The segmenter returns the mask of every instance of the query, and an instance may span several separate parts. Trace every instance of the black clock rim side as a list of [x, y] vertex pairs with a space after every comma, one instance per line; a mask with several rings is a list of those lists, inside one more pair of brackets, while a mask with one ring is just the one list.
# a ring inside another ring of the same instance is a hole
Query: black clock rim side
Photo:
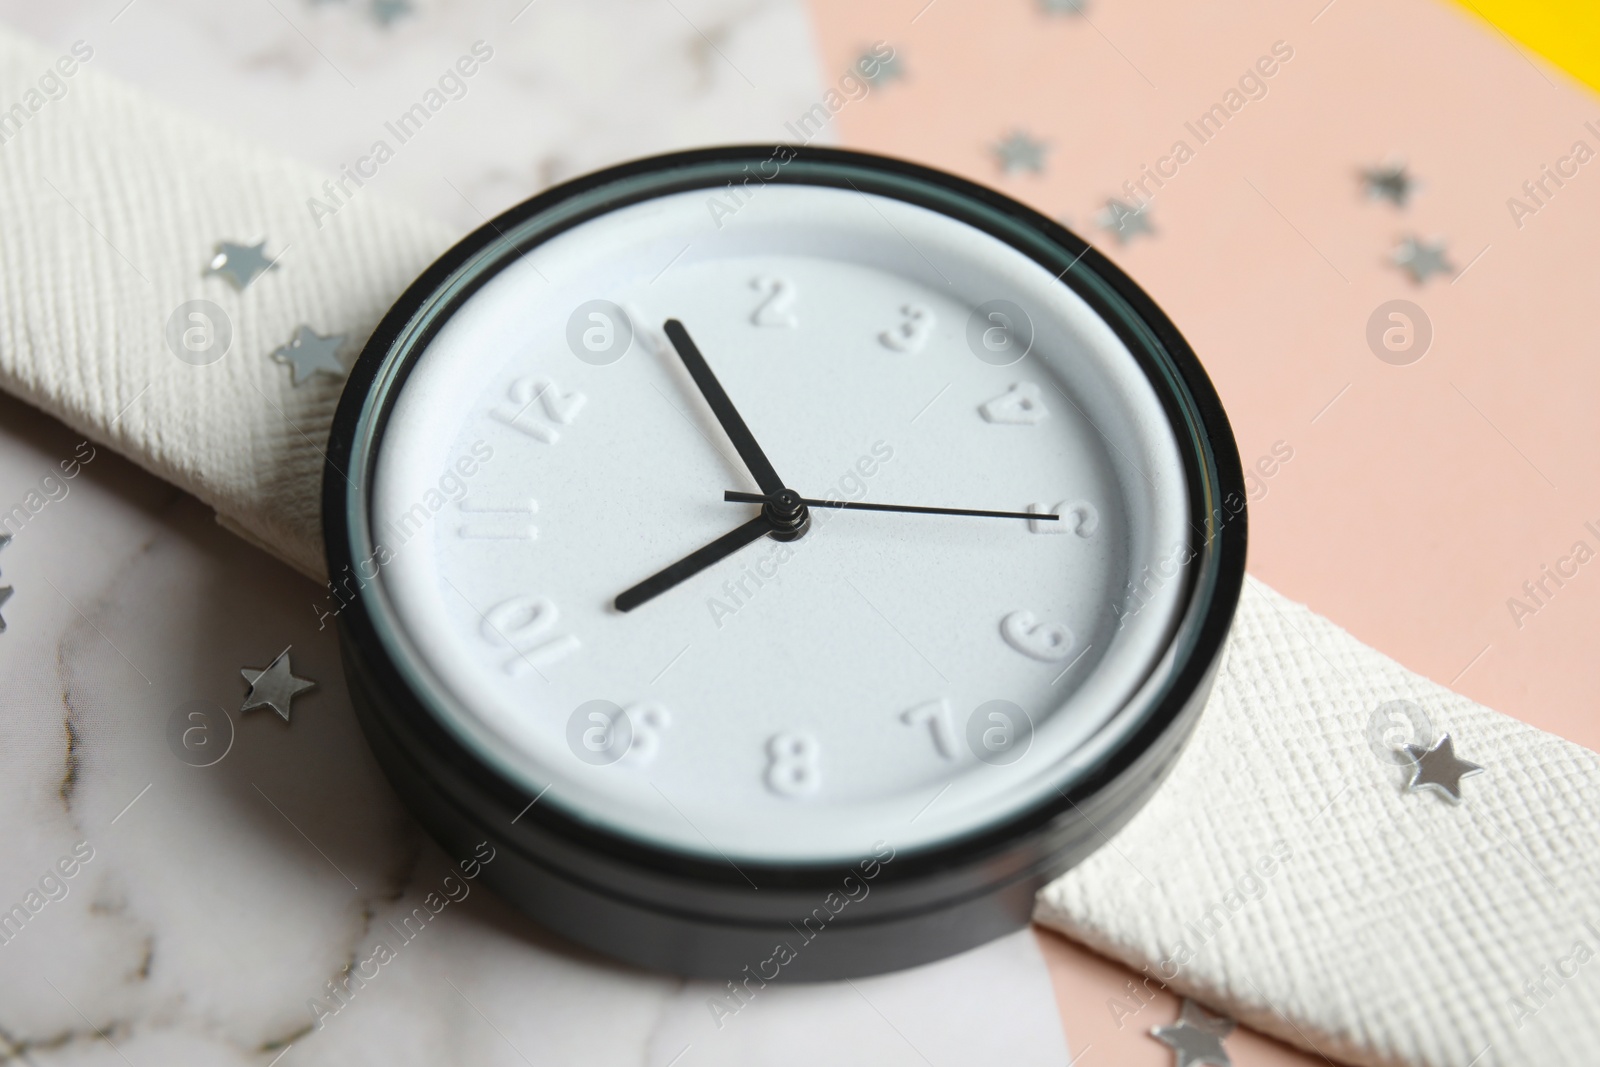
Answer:
[[877, 867], [866, 896], [831, 915], [822, 902], [858, 869], [849, 864], [730, 864], [663, 849], [598, 827], [548, 804], [472, 754], [413, 690], [386, 639], [373, 583], [361, 581], [337, 617], [347, 680], [359, 720], [388, 778], [417, 817], [452, 856], [468, 856], [484, 840], [497, 850], [482, 876], [510, 901], [559, 935], [630, 963], [692, 976], [741, 981], [785, 943], [794, 954], [779, 973], [788, 980], [834, 979], [900, 969], [969, 949], [1028, 923], [1036, 889], [1088, 856], [1145, 804], [1180, 755], [1208, 695], [1243, 587], [1247, 536], [1244, 477], [1231, 427], [1210, 379], [1182, 335], [1148, 295], [1097, 250], [1054, 221], [992, 189], [908, 161], [850, 151], [785, 145], [743, 145], [679, 152], [635, 161], [574, 179], [514, 207], [463, 238], [418, 277], [382, 319], [349, 376], [331, 429], [323, 485], [323, 530], [331, 578], [366, 573], [366, 488], [391, 405], [408, 371], [438, 328], [496, 270], [470, 271], [487, 256], [513, 257], [582, 222], [634, 202], [688, 190], [718, 188], [766, 162], [782, 160], [767, 182], [831, 186], [890, 196], [940, 211], [989, 233], [1054, 271], [1116, 331], [1156, 389], [1184, 456], [1195, 561], [1186, 569], [1178, 661], [1145, 718], [1098, 765], [1037, 805], [998, 824], [932, 848], [900, 851]]

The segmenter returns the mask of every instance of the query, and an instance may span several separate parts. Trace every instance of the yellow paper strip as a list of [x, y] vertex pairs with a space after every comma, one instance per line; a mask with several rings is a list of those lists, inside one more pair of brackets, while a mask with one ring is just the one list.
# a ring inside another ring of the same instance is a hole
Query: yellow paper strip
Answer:
[[1494, 25], [1519, 44], [1562, 68], [1593, 89], [1600, 90], [1600, 5], [1591, 0], [1458, 0], [1464, 7]]

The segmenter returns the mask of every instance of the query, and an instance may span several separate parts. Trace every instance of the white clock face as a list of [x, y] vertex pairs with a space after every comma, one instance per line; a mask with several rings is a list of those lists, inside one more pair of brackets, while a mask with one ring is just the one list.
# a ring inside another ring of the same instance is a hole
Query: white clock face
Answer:
[[[542, 244], [475, 291], [427, 345], [393, 403], [375, 470], [369, 515], [382, 563], [378, 584], [417, 684], [456, 736], [542, 803], [631, 839], [701, 856], [783, 864], [853, 859], [879, 839], [905, 850], [951, 842], [1045, 801], [1117, 731], [1166, 654], [1182, 608], [1189, 500], [1179, 449], [1157, 396], [1126, 347], [1086, 303], [1031, 259], [968, 224], [899, 200], [818, 186], [778, 184], [755, 190], [734, 213], [711, 209], [706, 191], [673, 194], [613, 211]], [[679, 319], [785, 484], [803, 496], [918, 506], [1061, 513], [1058, 521], [813, 509], [810, 531], [790, 544], [764, 537], [626, 613], [613, 605], [618, 595], [758, 515], [760, 505], [724, 502], [724, 490], [760, 491], [661, 327]], [[593, 300], [626, 308], [634, 336], [615, 361], [629, 330]]]

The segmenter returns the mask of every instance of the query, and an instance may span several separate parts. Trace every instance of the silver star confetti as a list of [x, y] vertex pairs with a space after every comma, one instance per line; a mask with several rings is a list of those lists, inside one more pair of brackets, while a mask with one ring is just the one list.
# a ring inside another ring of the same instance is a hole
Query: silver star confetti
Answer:
[[338, 350], [346, 340], [345, 335], [321, 336], [307, 325], [300, 325], [289, 343], [274, 350], [271, 355], [274, 360], [292, 366], [292, 385], [298, 386], [313, 374], [319, 372], [338, 378], [344, 377], [346, 370], [337, 357]]
[[1410, 195], [1417, 186], [1415, 180], [1409, 176], [1403, 164], [1395, 163], [1364, 169], [1361, 175], [1367, 197], [1374, 200], [1385, 199], [1402, 208], [1406, 206]]
[[[9, 600], [13, 593], [13, 588], [9, 586], [4, 586], [0, 588], [0, 606], [2, 606]], [[11, 538], [11, 534], [0, 534], [0, 549], [5, 548], [10, 542]], [[6, 624], [3, 616], [0, 616], [0, 633], [4, 633], [6, 629]]]
[[294, 697], [316, 685], [314, 681], [296, 677], [291, 673], [290, 647], [285, 648], [269, 666], [262, 670], [242, 668], [240, 673], [249, 686], [240, 713], [263, 707], [270, 707], [287, 723], [290, 719], [291, 704]]
[[1087, 7], [1087, 0], [1039, 0], [1039, 7], [1044, 13], [1052, 15], [1063, 14], [1082, 15]]
[[1153, 235], [1154, 231], [1148, 219], [1148, 203], [1142, 203], [1137, 207], [1131, 207], [1119, 199], [1112, 198], [1107, 200], [1105, 208], [1095, 216], [1097, 224], [1103, 228], [1116, 234], [1119, 244], [1126, 244], [1137, 234]]
[[229, 241], [220, 241], [215, 247], [215, 253], [208, 265], [204, 275], [218, 274], [228, 279], [238, 291], [245, 289], [263, 272], [277, 269], [277, 264], [264, 255], [265, 240], [250, 247]]
[[885, 59], [880, 59], [872, 52], [863, 52], [857, 60], [856, 68], [869, 83], [876, 86], [892, 81], [903, 79], [905, 75], [898, 54], [893, 54]]
[[1412, 792], [1422, 788], [1432, 788], [1457, 801], [1461, 800], [1460, 783], [1461, 778], [1482, 772], [1484, 767], [1456, 758], [1450, 734], [1445, 734], [1432, 747], [1410, 744], [1404, 746], [1405, 751], [1415, 763], [1411, 779], [1406, 786], [1406, 791]]
[[414, 9], [409, 0], [373, 0], [371, 7], [371, 15], [379, 25], [386, 28], [401, 17], [413, 13]]
[[1430, 243], [1408, 236], [1392, 253], [1392, 260], [1394, 264], [1411, 275], [1414, 282], [1421, 284], [1434, 274], [1453, 275], [1454, 269], [1445, 256], [1445, 244], [1442, 240]]
[[1008, 175], [1024, 170], [1038, 174], [1044, 172], [1044, 158], [1048, 147], [1046, 143], [1035, 139], [1020, 131], [1014, 131], [994, 146], [993, 150], [1003, 173]]
[[1232, 1067], [1232, 1062], [1221, 1042], [1235, 1029], [1235, 1023], [1226, 1017], [1212, 1015], [1190, 999], [1184, 998], [1178, 1020], [1174, 1023], [1153, 1028], [1150, 1032], [1152, 1037], [1170, 1047], [1175, 1055], [1175, 1067], [1196, 1067], [1201, 1064], [1216, 1067]]

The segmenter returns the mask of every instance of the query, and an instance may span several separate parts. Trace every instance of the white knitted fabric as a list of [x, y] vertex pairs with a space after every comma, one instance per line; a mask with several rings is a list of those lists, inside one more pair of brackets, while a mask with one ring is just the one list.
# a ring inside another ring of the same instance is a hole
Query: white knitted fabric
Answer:
[[[1600, 769], [1591, 753], [1474, 704], [1411, 673], [1258, 583], [1250, 583], [1211, 704], [1168, 785], [1108, 846], [1040, 894], [1037, 918], [1107, 954], [1170, 977], [1168, 985], [1285, 1040], [1355, 1064], [1600, 1064], [1600, 925]], [[0, 31], [0, 293], [0, 385], [210, 504], [228, 525], [313, 577], [323, 573], [318, 516], [324, 445], [342, 383], [320, 376], [293, 388], [288, 368], [267, 358], [302, 325], [348, 336], [347, 365], [387, 307], [454, 235], [363, 190], [319, 229], [306, 206], [325, 176], [169, 112], [86, 68], [74, 72], [61, 99], [28, 96], [59, 55]], [[1415, 700], [1486, 773], [1466, 780], [1462, 804], [1400, 790], [1405, 770], [1373, 753], [1366, 732], [1372, 710], [1396, 696]], [[197, 368], [175, 357], [164, 337], [172, 310], [194, 298], [220, 304], [235, 331], [231, 351], [217, 363]], [[265, 237], [280, 264], [242, 292], [203, 271], [220, 239], [249, 244]], [[1118, 1013], [1150, 1026], [1128, 997]]]
[[[1210, 703], [1170, 779], [1109, 845], [1039, 893], [1036, 919], [1263, 1031], [1336, 1060], [1365, 1065], [1405, 1063], [1441, 1067], [1600, 1065], [1600, 763], [1593, 752], [1492, 711], [1404, 669], [1319, 616], [1252, 579], [1247, 585]], [[1395, 698], [1420, 705], [1437, 734], [1450, 733], [1458, 756], [1486, 769], [1462, 780], [1460, 804], [1429, 790], [1402, 791], [1411, 771], [1375, 754], [1368, 733], [1374, 709]], [[1154, 1025], [1126, 994], [1105, 1007], [1128, 1025]]]
[[[311, 577], [324, 572], [318, 512], [326, 436], [343, 382], [318, 374], [294, 388], [288, 367], [269, 358], [304, 323], [323, 335], [346, 334], [346, 366], [403, 288], [458, 236], [433, 221], [383, 202], [364, 189], [318, 228], [307, 206], [328, 176], [177, 114], [96, 73], [92, 59], [65, 78], [56, 64], [64, 53], [44, 49], [0, 27], [0, 218], [0, 385], [208, 503], [231, 526]], [[168, 319], [180, 304], [210, 299], [232, 320], [232, 348], [215, 364], [194, 367], [175, 356], [165, 340]], [[252, 245], [264, 238], [278, 265], [239, 292], [225, 278], [203, 273], [222, 239]], [[40, 89], [40, 78], [53, 74], [66, 93], [54, 101]]]

